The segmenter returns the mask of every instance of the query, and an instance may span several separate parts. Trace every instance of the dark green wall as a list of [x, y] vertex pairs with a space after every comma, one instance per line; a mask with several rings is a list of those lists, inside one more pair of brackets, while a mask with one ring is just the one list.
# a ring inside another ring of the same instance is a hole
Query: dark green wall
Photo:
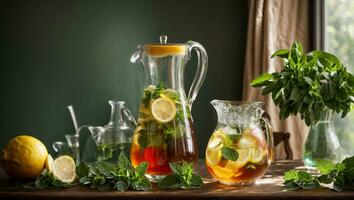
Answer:
[[[0, 147], [2, 147], [13, 137], [20, 134], [30, 134], [45, 142], [49, 150], [52, 141], [62, 140], [64, 134], [73, 133], [73, 127], [66, 105], [73, 104], [76, 110], [80, 124], [103, 125], [108, 122], [110, 109], [107, 101], [111, 99], [125, 100], [136, 117], [143, 85], [142, 66], [130, 64], [129, 59], [139, 43], [157, 42], [159, 34], [168, 34], [170, 42], [183, 42], [194, 39], [204, 45], [209, 55], [209, 67], [206, 80], [193, 107], [193, 115], [197, 132], [197, 141], [199, 145], [200, 157], [204, 156], [206, 144], [216, 124], [216, 114], [209, 103], [213, 98], [239, 100], [241, 96], [247, 21], [247, 1], [218, 0], [210, 1], [187, 1], [145, 0], [107, 1], [8, 1], [0, 1], [0, 92]], [[192, 59], [187, 67], [186, 76], [189, 84], [193, 78], [197, 59]]]

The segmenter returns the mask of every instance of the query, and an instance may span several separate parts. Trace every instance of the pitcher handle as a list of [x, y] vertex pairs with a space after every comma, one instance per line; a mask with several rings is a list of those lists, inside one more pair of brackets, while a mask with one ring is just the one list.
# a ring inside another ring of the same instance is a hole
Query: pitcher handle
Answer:
[[188, 93], [188, 102], [190, 106], [191, 107], [200, 89], [200, 88], [204, 81], [206, 76], [208, 64], [208, 58], [207, 53], [203, 46], [199, 43], [194, 41], [189, 41], [187, 42], [188, 46], [188, 55], [190, 59], [193, 48], [196, 51], [198, 59], [198, 64], [195, 76]]
[[263, 117], [261, 117], [261, 119], [264, 123], [264, 127], [266, 131], [266, 135], [267, 139], [269, 154], [269, 165], [273, 160], [274, 162], [274, 142], [273, 131], [270, 123], [268, 119]]
[[130, 123], [134, 126], [134, 129], [137, 125], [137, 123], [133, 115], [130, 110], [126, 107], [124, 107], [123, 110], [123, 112], [128, 119]]

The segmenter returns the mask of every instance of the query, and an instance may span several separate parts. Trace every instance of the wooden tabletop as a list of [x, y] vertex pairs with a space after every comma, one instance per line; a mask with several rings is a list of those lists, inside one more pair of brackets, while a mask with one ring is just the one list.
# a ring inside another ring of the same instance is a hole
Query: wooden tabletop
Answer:
[[107, 192], [100, 192], [92, 190], [88, 187], [78, 186], [71, 188], [56, 190], [26, 190], [17, 186], [21, 183], [17, 183], [7, 178], [4, 172], [0, 169], [0, 199], [86, 199], [120, 199], [124, 200], [133, 199], [142, 199], [146, 200], [153, 199], [234, 199], [238, 200], [243, 199], [309, 199], [313, 200], [320, 199], [354, 199], [354, 192], [336, 192], [327, 188], [323, 188], [316, 190], [306, 191], [302, 190], [294, 191], [287, 191], [283, 188], [282, 181], [282, 176], [283, 172], [289, 169], [304, 169], [302, 161], [277, 161], [273, 163], [265, 176], [254, 185], [250, 186], [237, 187], [225, 186], [214, 181], [207, 172], [202, 161], [199, 167], [200, 174], [204, 177], [206, 182], [201, 189], [187, 190], [160, 190], [154, 186], [153, 191], [145, 192], [128, 191], [126, 192], [111, 191]]

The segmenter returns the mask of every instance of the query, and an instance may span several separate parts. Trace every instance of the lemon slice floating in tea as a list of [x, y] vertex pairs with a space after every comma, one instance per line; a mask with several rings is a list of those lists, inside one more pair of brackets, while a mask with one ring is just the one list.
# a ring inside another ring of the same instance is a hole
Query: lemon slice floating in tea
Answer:
[[221, 151], [220, 148], [215, 148], [217, 149], [207, 149], [206, 154], [206, 158], [208, 163], [209, 161], [209, 164], [213, 166], [218, 164], [221, 161], [222, 157]]
[[229, 178], [230, 178], [236, 174], [238, 172], [239, 168], [237, 168], [237, 164], [236, 161], [226, 161], [226, 163], [224, 167], [217, 165], [213, 167], [212, 168], [212, 172], [218, 177], [222, 179]]
[[66, 183], [71, 183], [75, 181], [76, 175], [76, 168], [74, 160], [69, 156], [65, 155], [63, 156], [61, 156], [54, 160], [53, 164], [52, 165], [52, 169], [54, 176], [58, 178], [60, 180]]
[[257, 139], [252, 135], [247, 133], [244, 133], [237, 143], [237, 148], [244, 149], [254, 148], [257, 144], [255, 143], [257, 143]]
[[159, 98], [155, 100], [154, 100], [151, 105], [151, 112], [153, 116], [158, 122], [165, 123], [172, 121], [175, 117], [176, 113], [176, 107], [173, 101], [168, 98]]
[[251, 150], [252, 155], [250, 159], [250, 163], [251, 162], [256, 164], [261, 162], [261, 160], [262, 162], [265, 154], [265, 152], [263, 152], [261, 148], [256, 148], [256, 147]]
[[237, 168], [241, 168], [245, 165], [250, 161], [251, 155], [250, 149], [237, 149], [237, 151], [239, 155], [238, 159], [235, 161], [237, 164]]

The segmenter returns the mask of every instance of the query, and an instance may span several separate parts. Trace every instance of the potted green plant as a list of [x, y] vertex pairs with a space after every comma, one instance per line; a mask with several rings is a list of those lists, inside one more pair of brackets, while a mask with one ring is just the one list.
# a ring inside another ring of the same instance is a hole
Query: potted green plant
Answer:
[[309, 134], [305, 144], [304, 157], [304, 163], [307, 168], [311, 169], [315, 169], [315, 160], [320, 159], [327, 159], [337, 161], [341, 159], [340, 146], [334, 127], [333, 113], [340, 113], [343, 119], [351, 109], [351, 105], [354, 101], [354, 76], [348, 72], [346, 68], [337, 57], [329, 53], [322, 51], [315, 51], [305, 54], [300, 43], [294, 42], [290, 50], [282, 49], [275, 52], [272, 57], [280, 57], [283, 61], [283, 70], [280, 72], [266, 73], [258, 77], [251, 82], [251, 87], [262, 87], [262, 96], [271, 93], [273, 101], [280, 109], [279, 117], [284, 120], [291, 115], [295, 115], [300, 114], [301, 117], [310, 128]]

